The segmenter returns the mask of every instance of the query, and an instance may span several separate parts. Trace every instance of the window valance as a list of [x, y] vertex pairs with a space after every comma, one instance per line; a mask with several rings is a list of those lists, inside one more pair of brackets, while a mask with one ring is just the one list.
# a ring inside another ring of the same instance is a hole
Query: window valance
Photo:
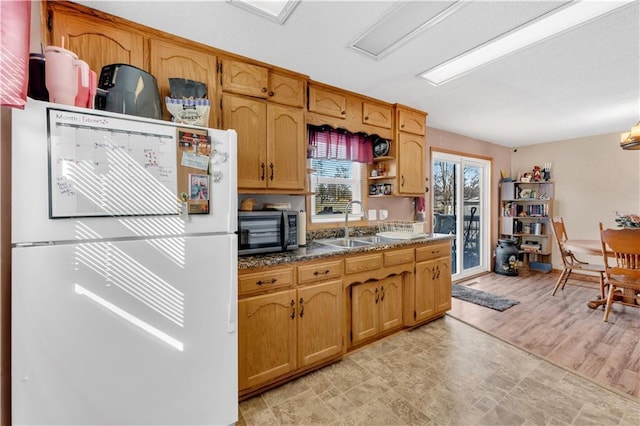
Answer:
[[314, 149], [309, 152], [309, 158], [325, 159], [348, 160], [362, 163], [371, 164], [373, 159], [372, 140], [376, 139], [377, 135], [368, 135], [364, 133], [352, 133], [344, 129], [335, 129], [329, 126], [318, 126], [308, 125], [309, 143]]

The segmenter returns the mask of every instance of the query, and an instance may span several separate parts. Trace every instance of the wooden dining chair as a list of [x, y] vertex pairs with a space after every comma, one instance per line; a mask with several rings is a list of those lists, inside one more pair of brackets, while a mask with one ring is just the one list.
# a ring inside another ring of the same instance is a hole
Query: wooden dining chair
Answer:
[[[621, 229], [604, 229], [600, 222], [600, 231], [605, 271], [605, 281], [609, 287], [606, 302], [604, 321], [607, 322], [613, 302], [640, 308], [640, 229], [625, 228]], [[613, 257], [607, 256], [606, 251], [607, 245], [613, 253]]]
[[564, 268], [554, 288], [552, 295], [554, 296], [559, 288], [564, 288], [569, 277], [572, 273], [582, 274], [590, 276], [598, 273], [600, 286], [600, 295], [601, 299], [605, 299], [605, 284], [604, 277], [605, 269], [604, 265], [585, 262], [578, 260], [572, 252], [564, 247], [564, 241], [568, 240], [566, 229], [563, 218], [551, 218], [552, 231], [560, 253]]

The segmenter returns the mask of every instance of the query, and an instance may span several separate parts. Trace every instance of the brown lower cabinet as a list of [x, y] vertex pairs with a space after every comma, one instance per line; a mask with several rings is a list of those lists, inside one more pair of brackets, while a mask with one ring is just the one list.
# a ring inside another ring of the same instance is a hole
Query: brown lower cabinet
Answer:
[[241, 399], [245, 398], [339, 359], [347, 352], [373, 342], [381, 337], [441, 317], [451, 307], [450, 241], [438, 241], [351, 255], [340, 255], [239, 272], [239, 305], [238, 312], [239, 336], [239, 389]]

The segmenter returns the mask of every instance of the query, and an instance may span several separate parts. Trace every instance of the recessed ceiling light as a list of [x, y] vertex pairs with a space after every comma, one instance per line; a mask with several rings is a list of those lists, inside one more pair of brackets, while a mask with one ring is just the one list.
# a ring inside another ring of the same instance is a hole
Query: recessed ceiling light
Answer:
[[404, 1], [398, 3], [393, 7], [379, 20], [372, 26], [356, 37], [350, 44], [352, 48], [376, 59], [380, 59], [427, 29], [432, 27], [458, 10], [469, 2], [466, 1], [433, 2], [417, 1]]
[[568, 6], [559, 8], [530, 23], [516, 29], [500, 37], [467, 52], [455, 58], [419, 74], [418, 77], [423, 79], [435, 86], [442, 84], [467, 73], [476, 68], [489, 63], [534, 44], [609, 13], [636, 0], [623, 0], [619, 1], [572, 1]]
[[272, 0], [226, 0], [226, 2], [239, 7], [257, 15], [276, 22], [282, 25], [286, 20], [297, 5], [300, 0], [286, 0], [282, 1]]

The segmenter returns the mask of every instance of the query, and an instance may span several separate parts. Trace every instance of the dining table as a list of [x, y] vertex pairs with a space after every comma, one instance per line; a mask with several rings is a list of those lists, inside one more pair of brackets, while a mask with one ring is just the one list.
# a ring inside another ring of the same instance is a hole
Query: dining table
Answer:
[[[594, 240], [590, 239], [568, 239], [563, 242], [564, 248], [571, 251], [575, 253], [582, 253], [587, 255], [596, 256], [602, 256], [602, 242], [598, 239]], [[606, 253], [608, 257], [613, 257], [614, 254], [609, 247], [606, 247]]]
[[[602, 248], [602, 244], [601, 240], [581, 239], [568, 239], [563, 242], [564, 248], [573, 252], [593, 256], [603, 256]], [[616, 294], [614, 297], [633, 303], [635, 299], [633, 292], [631, 290], [625, 289], [625, 294], [621, 295]], [[587, 306], [592, 309], [595, 309], [606, 304], [606, 298], [603, 299], [599, 297], [595, 300], [588, 301]], [[605, 248], [607, 257], [614, 257], [614, 253], [607, 245]]]

